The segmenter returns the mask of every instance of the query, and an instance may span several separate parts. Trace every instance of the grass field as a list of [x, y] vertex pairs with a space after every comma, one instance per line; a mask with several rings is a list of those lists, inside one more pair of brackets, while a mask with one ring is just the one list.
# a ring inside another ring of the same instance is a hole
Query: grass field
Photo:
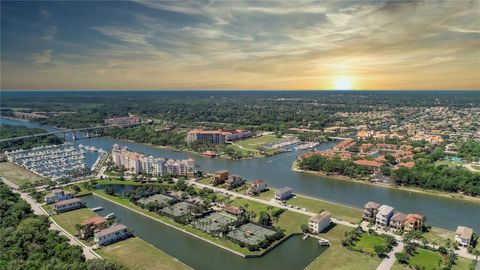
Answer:
[[44, 179], [44, 178], [41, 177], [21, 167], [9, 162], [3, 162], [1, 163], [0, 164], [0, 177], [3, 177], [8, 180], [19, 186], [22, 186], [23, 184], [30, 183], [34, 183]]
[[249, 153], [254, 155], [252, 156], [254, 157], [261, 157], [263, 156], [257, 148], [258, 147], [267, 144], [276, 142], [280, 140], [282, 138], [278, 138], [274, 135], [262, 135], [262, 136], [254, 138], [238, 141], [234, 143], [229, 146], [240, 152], [245, 156], [249, 156]]
[[[470, 270], [470, 264], [471, 266], [473, 261], [466, 259], [467, 258], [458, 257], [455, 264], [452, 268], [452, 270]], [[395, 262], [395, 263], [391, 269], [392, 270], [409, 270], [412, 269], [408, 267], [400, 264], [397, 262]]]
[[208, 178], [204, 178], [198, 181], [198, 183], [204, 184], [206, 185], [210, 185], [212, 180], [212, 178], [210, 177], [206, 177]]
[[283, 230], [284, 230], [285, 234], [297, 233], [301, 232], [300, 224], [307, 224], [308, 222], [308, 216], [298, 213], [290, 211], [285, 211], [280, 217], [278, 221], [275, 225]]
[[432, 270], [436, 269], [440, 269], [443, 264], [444, 259], [443, 258], [440, 254], [440, 253], [421, 248], [418, 248], [415, 255], [409, 258], [409, 265], [413, 267], [419, 267], [419, 269]]
[[382, 260], [377, 257], [373, 257], [366, 254], [349, 250], [346, 248], [342, 247], [341, 242], [344, 238], [344, 233], [352, 229], [341, 225], [337, 225], [324, 233], [321, 233], [320, 236], [331, 241], [332, 245], [323, 253], [312, 262], [306, 269], [307, 270], [327, 269], [334, 270], [349, 270], [353, 269], [358, 270], [369, 270], [376, 269]]
[[[237, 199], [236, 199], [228, 205], [230, 205], [242, 207], [248, 211], [254, 211], [257, 215], [258, 216], [261, 211], [263, 211], [270, 212], [266, 210], [268, 205], [254, 201], [251, 201], [243, 198], [239, 198]], [[279, 209], [275, 207], [274, 207], [274, 209]]]
[[423, 234], [423, 235], [428, 242], [433, 243], [431, 242], [436, 242], [436, 244], [441, 246], [445, 246], [447, 239], [451, 239], [453, 243], [454, 240], [455, 232], [439, 228], [433, 227], [427, 233]]
[[80, 209], [79, 209], [63, 213], [57, 215], [53, 215], [52, 218], [57, 224], [63, 228], [68, 232], [73, 235], [77, 235], [77, 230], [75, 229], [75, 225], [88, 218], [90, 218], [96, 216], [96, 214], [88, 208], [82, 208]]
[[129, 269], [157, 269], [162, 270], [177, 269], [181, 270], [186, 269], [193, 269], [188, 266], [137, 237], [133, 237], [126, 240], [115, 243], [102, 248], [97, 251], [101, 256], [107, 259], [123, 265]]
[[375, 254], [375, 246], [384, 246], [386, 242], [384, 238], [377, 236], [371, 235], [367, 233], [364, 233], [356, 243], [355, 241], [354, 247], [361, 250], [363, 252], [369, 253], [371, 254]]
[[361, 210], [327, 202], [300, 196], [295, 196], [287, 201], [286, 204], [289, 204], [303, 208], [305, 208], [309, 211], [318, 213], [323, 209], [328, 211], [335, 217], [339, 219], [347, 221], [353, 223], [357, 223], [361, 221], [362, 212]]
[[259, 195], [258, 193], [258, 198], [268, 201], [270, 201], [273, 197], [274, 199], [275, 194], [275, 190], [273, 189], [269, 189], [265, 191], [260, 193]]

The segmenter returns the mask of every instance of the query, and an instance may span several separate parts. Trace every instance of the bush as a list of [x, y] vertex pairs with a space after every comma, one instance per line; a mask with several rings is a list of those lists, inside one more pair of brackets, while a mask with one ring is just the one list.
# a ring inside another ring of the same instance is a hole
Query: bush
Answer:
[[398, 262], [402, 264], [407, 264], [408, 262], [408, 258], [405, 253], [401, 252], [397, 253], [395, 253], [395, 256]]

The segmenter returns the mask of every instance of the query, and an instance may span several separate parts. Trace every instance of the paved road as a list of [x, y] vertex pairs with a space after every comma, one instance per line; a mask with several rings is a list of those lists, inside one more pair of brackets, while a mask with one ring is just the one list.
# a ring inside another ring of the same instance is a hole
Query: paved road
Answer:
[[402, 252], [404, 246], [403, 242], [399, 242], [392, 250], [390, 253], [388, 253], [387, 257], [383, 259], [379, 266], [378, 265], [377, 270], [389, 270], [394, 264], [396, 260], [395, 253]]
[[[311, 212], [285, 206], [275, 201], [269, 201], [261, 199], [247, 195], [227, 190], [222, 188], [214, 187], [196, 182], [192, 181], [189, 181], [190, 184], [203, 188], [208, 188], [213, 190], [217, 192], [225, 193], [232, 196], [239, 197], [250, 200], [277, 207], [285, 209], [294, 212], [310, 216], [316, 216], [318, 213]], [[333, 218], [331, 218], [333, 223], [342, 225], [354, 228], [359, 226], [355, 224]]]

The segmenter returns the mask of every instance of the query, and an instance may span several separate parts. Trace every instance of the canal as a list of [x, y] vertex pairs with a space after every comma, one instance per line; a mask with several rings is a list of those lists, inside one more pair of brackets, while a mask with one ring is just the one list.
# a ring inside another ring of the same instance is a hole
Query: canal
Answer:
[[315, 239], [311, 238], [302, 241], [301, 236], [293, 236], [265, 255], [259, 258], [245, 258], [231, 253], [208, 243], [195, 238], [177, 230], [118, 205], [99, 197], [91, 195], [81, 198], [89, 208], [102, 206], [104, 208], [96, 213], [103, 216], [114, 212], [120, 223], [127, 225], [129, 229], [133, 229], [135, 235], [179, 260], [196, 269], [221, 270], [227, 269], [232, 270], [257, 269], [268, 270], [298, 270], [303, 269], [307, 266], [317, 257], [328, 248], [320, 247]]
[[[216, 159], [205, 158], [196, 154], [156, 148], [151, 146], [105, 137], [83, 139], [75, 142], [75, 144], [82, 144], [104, 149], [111, 152], [112, 145], [116, 143], [126, 146], [132, 150], [159, 157], [182, 159], [191, 157], [197, 160], [201, 170], [208, 171], [213, 171], [221, 169], [227, 169], [233, 174], [237, 174], [249, 179], [264, 179], [270, 187], [276, 188], [287, 186], [292, 187], [295, 193], [330, 201], [358, 208], [362, 208], [367, 201], [374, 201], [393, 206], [396, 210], [404, 212], [416, 212], [426, 215], [429, 225], [454, 230], [459, 225], [468, 226], [479, 232], [480, 216], [480, 203], [443, 197], [429, 194], [405, 191], [353, 182], [332, 179], [319, 176], [295, 172], [291, 170], [292, 162], [304, 151], [283, 153], [275, 156], [266, 158], [235, 161], [215, 158]], [[50, 127], [44, 127], [33, 123], [7, 119], [1, 119], [2, 124], [20, 125], [44, 128], [50, 130], [57, 130]], [[333, 146], [333, 141], [319, 146], [320, 149], [327, 149]], [[93, 163], [95, 156], [87, 156], [87, 161]]]

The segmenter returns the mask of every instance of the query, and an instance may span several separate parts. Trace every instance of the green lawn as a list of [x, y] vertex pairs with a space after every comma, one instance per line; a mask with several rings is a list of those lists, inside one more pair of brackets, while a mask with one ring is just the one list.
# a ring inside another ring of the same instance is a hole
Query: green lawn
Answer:
[[421, 248], [417, 248], [416, 253], [415, 255], [410, 257], [409, 260], [409, 265], [413, 267], [419, 266], [421, 270], [422, 269], [428, 270], [441, 269], [443, 265], [444, 261], [444, 259], [440, 254], [440, 253]]
[[90, 218], [96, 216], [96, 214], [88, 208], [82, 208], [80, 209], [79, 209], [51, 216], [54, 221], [68, 232], [73, 235], [77, 235], [77, 231], [74, 225], [78, 224], [84, 220], [88, 218]]
[[204, 178], [196, 182], [203, 184], [208, 185], [209, 185], [211, 184], [212, 178], [208, 177], [209, 178]]
[[329, 240], [330, 240], [332, 245], [323, 253], [312, 262], [306, 269], [307, 270], [329, 269], [330, 270], [349, 270], [353, 269], [358, 270], [369, 270], [376, 269], [381, 262], [380, 258], [368, 255], [363, 253], [352, 251], [346, 248], [342, 247], [341, 242], [344, 238], [344, 233], [353, 229], [341, 225], [337, 225], [325, 233], [321, 233], [320, 236]]
[[275, 190], [273, 189], [269, 189], [259, 194], [258, 195], [259, 198], [264, 200], [269, 201], [273, 198], [274, 198], [275, 194]]
[[10, 181], [19, 186], [22, 186], [23, 184], [30, 183], [34, 183], [39, 181], [44, 180], [44, 178], [25, 169], [12, 163], [8, 162], [1, 162], [0, 165], [0, 177], [2, 177]]
[[[267, 209], [267, 204], [260, 203], [255, 201], [248, 200], [243, 198], [238, 198], [233, 201], [234, 202], [229, 203], [229, 205], [237, 206], [241, 206], [242, 207], [248, 211], [253, 211], [258, 215], [261, 211], [265, 211], [268, 212]], [[274, 209], [278, 209], [277, 207], [273, 207]]]
[[157, 269], [162, 270], [177, 269], [181, 270], [186, 269], [193, 269], [188, 266], [137, 237], [133, 237], [126, 240], [115, 243], [102, 248], [97, 251], [101, 256], [107, 259], [123, 265], [129, 269]]
[[275, 225], [283, 230], [286, 235], [293, 233], [299, 233], [301, 232], [300, 225], [303, 224], [308, 224], [308, 216], [298, 213], [290, 211], [285, 211], [280, 217], [278, 221]]
[[447, 239], [451, 239], [453, 243], [454, 240], [455, 232], [439, 228], [433, 227], [429, 230], [429, 232], [422, 234], [429, 243], [436, 242], [436, 244], [441, 246], [445, 246]]
[[355, 248], [367, 253], [374, 254], [375, 254], [375, 246], [384, 246], [386, 242], [384, 238], [366, 233], [364, 233], [357, 242], [355, 242], [354, 246]]
[[262, 135], [262, 136], [254, 138], [243, 140], [237, 142], [235, 143], [250, 151], [258, 151], [257, 147], [267, 144], [276, 142], [280, 140], [282, 138], [278, 138], [274, 135]]
[[295, 196], [287, 201], [286, 204], [300, 207], [305, 208], [309, 211], [314, 212], [319, 212], [323, 209], [328, 211], [335, 217], [339, 219], [347, 221], [353, 223], [357, 223], [361, 221], [362, 214], [361, 210], [340, 205], [319, 200], [304, 197], [300, 196]]

